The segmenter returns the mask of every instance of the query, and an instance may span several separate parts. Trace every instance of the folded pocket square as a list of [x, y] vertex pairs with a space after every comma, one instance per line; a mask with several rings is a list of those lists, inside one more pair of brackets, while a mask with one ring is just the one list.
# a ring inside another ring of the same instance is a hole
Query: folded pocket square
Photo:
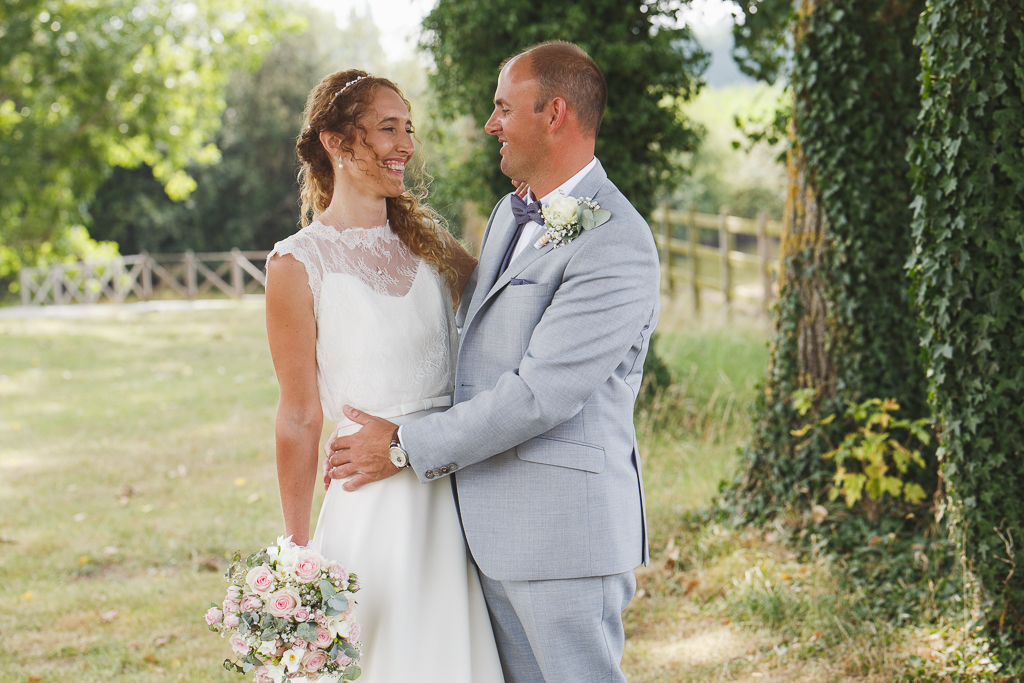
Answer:
[[511, 278], [510, 282], [510, 286], [525, 285], [537, 284], [528, 280], [523, 279]]

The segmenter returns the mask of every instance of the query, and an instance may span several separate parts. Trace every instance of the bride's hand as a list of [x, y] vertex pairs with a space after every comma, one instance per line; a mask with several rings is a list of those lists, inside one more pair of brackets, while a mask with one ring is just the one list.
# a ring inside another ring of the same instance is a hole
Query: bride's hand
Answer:
[[514, 193], [521, 198], [525, 199], [530, 190], [529, 185], [522, 181], [512, 180], [512, 184], [517, 188]]

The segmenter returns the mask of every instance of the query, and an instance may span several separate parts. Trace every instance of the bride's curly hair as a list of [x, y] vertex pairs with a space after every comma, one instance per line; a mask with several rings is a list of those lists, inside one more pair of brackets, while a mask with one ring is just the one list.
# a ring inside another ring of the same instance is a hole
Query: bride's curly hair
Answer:
[[[362, 122], [365, 115], [372, 110], [376, 94], [380, 88], [390, 88], [411, 108], [398, 86], [388, 79], [373, 76], [361, 70], [351, 69], [327, 75], [309, 93], [304, 112], [303, 127], [296, 143], [296, 152], [301, 165], [299, 175], [302, 226], [307, 226], [329, 206], [333, 195], [335, 178], [333, 163], [318, 135], [325, 130], [341, 136], [341, 149], [352, 155], [354, 144], [362, 144], [376, 159], [376, 155], [365, 140], [367, 131]], [[399, 196], [386, 198], [387, 216], [391, 228], [413, 255], [425, 259], [453, 286], [458, 278], [452, 259], [452, 238], [448, 235], [444, 219], [424, 203], [430, 178], [420, 163], [409, 168], [415, 184]]]

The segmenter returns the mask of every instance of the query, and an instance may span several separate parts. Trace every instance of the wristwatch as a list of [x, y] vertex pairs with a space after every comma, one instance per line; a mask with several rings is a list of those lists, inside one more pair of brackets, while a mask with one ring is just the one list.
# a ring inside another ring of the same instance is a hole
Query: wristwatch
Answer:
[[400, 469], [406, 468], [410, 466], [408, 454], [402, 447], [399, 440], [397, 430], [396, 430], [391, 442], [388, 455], [390, 462]]

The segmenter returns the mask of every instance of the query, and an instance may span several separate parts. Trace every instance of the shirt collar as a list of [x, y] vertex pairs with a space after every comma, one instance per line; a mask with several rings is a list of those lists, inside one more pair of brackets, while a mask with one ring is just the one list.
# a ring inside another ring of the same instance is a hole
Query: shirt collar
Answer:
[[[597, 165], [596, 155], [590, 162], [556, 189], [538, 200], [546, 207], [556, 193], [560, 193], [566, 196], [571, 196], [571, 193], [582, 179]], [[533, 196], [531, 190], [531, 197]]]

